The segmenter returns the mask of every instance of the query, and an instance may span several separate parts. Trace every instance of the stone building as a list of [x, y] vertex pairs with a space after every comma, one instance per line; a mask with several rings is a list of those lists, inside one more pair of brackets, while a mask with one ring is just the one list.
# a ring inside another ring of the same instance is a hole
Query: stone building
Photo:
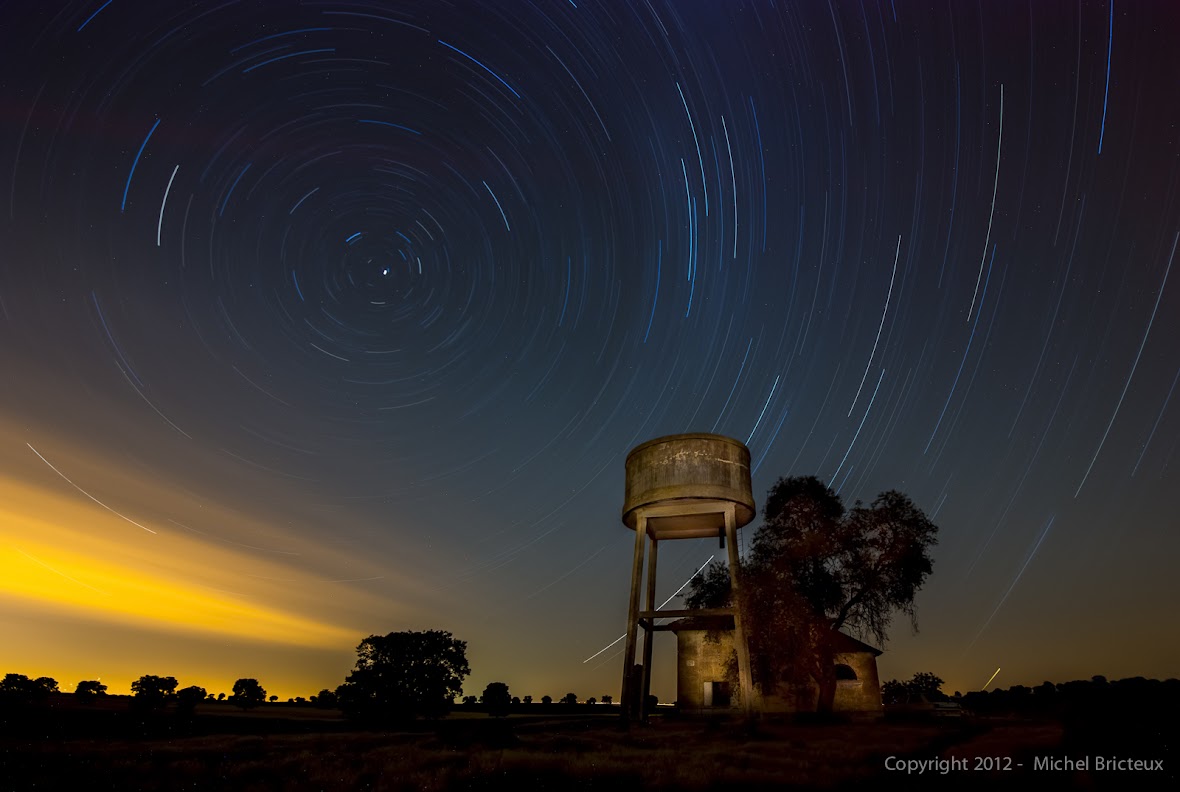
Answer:
[[[687, 711], [705, 711], [739, 707], [738, 697], [727, 679], [726, 666], [733, 652], [732, 618], [722, 617], [718, 619], [684, 618], [666, 626], [677, 635], [677, 701], [681, 709]], [[833, 704], [834, 711], [878, 715], [883, 713], [881, 693], [876, 661], [881, 651], [842, 633], [837, 633], [840, 651], [836, 655], [837, 688]], [[819, 688], [812, 684], [803, 688], [781, 685], [774, 691], [762, 691], [761, 710], [768, 713], [781, 712], [814, 711]], [[708, 641], [709, 629], [717, 631], [718, 641]]]

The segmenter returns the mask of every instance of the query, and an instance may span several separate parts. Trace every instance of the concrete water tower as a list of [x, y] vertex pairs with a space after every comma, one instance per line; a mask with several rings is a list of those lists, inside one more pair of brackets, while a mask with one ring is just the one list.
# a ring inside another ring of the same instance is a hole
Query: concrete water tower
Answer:
[[[728, 437], [712, 434], [679, 434], [654, 439], [633, 448], [626, 458], [626, 480], [622, 522], [636, 532], [625, 651], [622, 696], [623, 714], [630, 719], [643, 719], [650, 688], [653, 637], [655, 632], [668, 630], [670, 625], [655, 625], [657, 618], [700, 616], [732, 616], [742, 702], [747, 717], [753, 714], [755, 707], [748, 646], [738, 607], [701, 610], [655, 610], [657, 547], [662, 540], [719, 537], [727, 549], [734, 604], [738, 602], [738, 557], [737, 530], [752, 521], [756, 511], [751, 487], [750, 454], [745, 444]], [[639, 627], [645, 630], [642, 672], [638, 677], [634, 672]], [[640, 610], [640, 596], [644, 575], [645, 536], [651, 551], [648, 555], [645, 606]]]

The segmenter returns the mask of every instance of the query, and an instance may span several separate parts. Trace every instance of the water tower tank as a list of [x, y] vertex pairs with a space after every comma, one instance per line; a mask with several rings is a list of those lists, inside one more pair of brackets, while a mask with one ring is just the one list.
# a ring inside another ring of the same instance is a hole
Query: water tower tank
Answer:
[[626, 458], [625, 499], [622, 520], [630, 529], [636, 529], [640, 508], [648, 514], [648, 530], [655, 539], [714, 537], [724, 530], [724, 513], [732, 503], [738, 528], [752, 521], [756, 510], [751, 488], [750, 453], [744, 443], [728, 437], [712, 434], [677, 434], [654, 439], [635, 447]]

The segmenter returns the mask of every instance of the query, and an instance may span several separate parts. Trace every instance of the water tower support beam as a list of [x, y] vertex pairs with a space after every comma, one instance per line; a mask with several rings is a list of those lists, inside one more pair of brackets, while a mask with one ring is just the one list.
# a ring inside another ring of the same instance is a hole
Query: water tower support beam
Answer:
[[747, 719], [752, 718], [755, 711], [750, 655], [741, 612], [738, 576], [739, 560], [736, 530], [736, 517], [734, 504], [728, 504], [725, 511], [725, 533], [727, 540], [728, 557], [733, 605], [734, 633], [739, 670], [739, 679], [744, 713]]
[[625, 718], [629, 719], [638, 712], [634, 711], [634, 673], [639, 615], [640, 590], [642, 583], [643, 569], [644, 543], [647, 536], [647, 516], [641, 513], [637, 515], [636, 536], [628, 614], [628, 624], [625, 651], [624, 673], [622, 684], [622, 711]]
[[[654, 637], [655, 618], [651, 618], [645, 630], [643, 660], [642, 685], [642, 696], [639, 707], [640, 719], [646, 721], [649, 714], [648, 709], [648, 697], [650, 693], [651, 671]], [[649, 612], [655, 612], [657, 554], [658, 542], [653, 536], [650, 541], [650, 553], [648, 557], [646, 600], [645, 610]]]

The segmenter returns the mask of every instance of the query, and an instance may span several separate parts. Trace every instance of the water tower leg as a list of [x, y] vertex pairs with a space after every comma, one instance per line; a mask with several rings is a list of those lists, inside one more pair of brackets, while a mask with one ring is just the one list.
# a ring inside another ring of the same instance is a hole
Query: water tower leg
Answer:
[[[643, 667], [641, 697], [639, 706], [640, 718], [645, 721], [650, 714], [647, 703], [650, 692], [651, 673], [654, 633], [654, 617], [644, 635]], [[645, 610], [651, 612], [655, 610], [657, 555], [658, 543], [654, 537], [650, 542], [650, 552], [648, 560], [646, 599]]]
[[625, 719], [630, 719], [640, 713], [634, 704], [636, 676], [633, 672], [636, 652], [639, 607], [643, 570], [644, 544], [647, 532], [647, 518], [642, 512], [637, 515], [636, 538], [633, 562], [632, 579], [628, 611], [628, 625], [624, 655], [624, 669], [622, 685], [622, 712]]
[[734, 634], [739, 670], [739, 679], [744, 713], [747, 719], [752, 718], [755, 712], [754, 693], [748, 644], [741, 613], [738, 577], [739, 561], [736, 527], [735, 507], [731, 504], [725, 510], [725, 524], [732, 595], [734, 606]]

